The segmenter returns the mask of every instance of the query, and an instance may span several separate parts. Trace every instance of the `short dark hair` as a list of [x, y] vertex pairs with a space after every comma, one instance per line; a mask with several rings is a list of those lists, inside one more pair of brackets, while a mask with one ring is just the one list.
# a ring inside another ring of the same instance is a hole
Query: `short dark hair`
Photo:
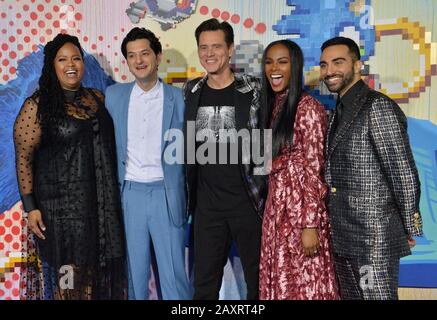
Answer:
[[343, 45], [347, 46], [352, 57], [355, 61], [361, 59], [360, 50], [358, 46], [355, 41], [349, 38], [343, 37], [335, 37], [331, 39], [330, 39], [323, 43], [322, 47], [321, 45], [321, 50], [322, 52], [328, 47], [336, 45]]
[[203, 22], [197, 27], [195, 31], [195, 35], [197, 43], [197, 45], [199, 45], [199, 41], [200, 35], [202, 32], [209, 31], [214, 31], [221, 30], [224, 32], [225, 36], [225, 41], [228, 47], [230, 47], [234, 42], [234, 34], [232, 26], [228, 23], [229, 22], [224, 21], [220, 23], [217, 19], [213, 18], [210, 19]]
[[157, 55], [162, 52], [162, 46], [159, 40], [153, 32], [145, 28], [134, 27], [127, 35], [126, 35], [122, 42], [121, 47], [121, 51], [124, 57], [127, 58], [127, 43], [133, 41], [140, 39], [146, 39], [150, 42], [150, 46], [153, 51], [154, 51], [155, 55]]

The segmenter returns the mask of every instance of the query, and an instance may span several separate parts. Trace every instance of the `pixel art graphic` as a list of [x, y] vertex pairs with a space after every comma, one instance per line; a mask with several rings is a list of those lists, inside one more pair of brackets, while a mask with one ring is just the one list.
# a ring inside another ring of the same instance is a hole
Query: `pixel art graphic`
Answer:
[[202, 77], [206, 74], [205, 73], [204, 71], [197, 71], [195, 67], [189, 67], [188, 69], [184, 68], [169, 68], [164, 72], [159, 72], [158, 74], [163, 80], [164, 81], [169, 84], [183, 84], [188, 80], [193, 79], [198, 77]]
[[377, 22], [376, 26], [376, 41], [381, 41], [382, 37], [386, 36], [401, 35], [403, 40], [411, 41], [414, 50], [418, 51], [420, 60], [419, 69], [413, 70], [411, 79], [407, 81], [387, 83], [380, 83], [378, 75], [374, 75], [375, 87], [382, 92], [386, 94], [399, 103], [408, 103], [410, 98], [417, 98], [422, 93], [431, 85], [431, 77], [437, 75], [437, 43], [431, 42], [431, 32], [427, 32], [423, 26], [418, 22], [410, 22], [406, 16], [398, 19], [393, 19]]
[[15, 300], [20, 299], [21, 289], [25, 285], [20, 276], [22, 267], [24, 263], [23, 254], [26, 248], [24, 247], [26, 243], [22, 237], [23, 231], [26, 227], [26, 222], [22, 217], [22, 211], [21, 202], [10, 209], [1, 214], [0, 215], [0, 300]]
[[287, 6], [290, 6], [290, 14], [281, 16], [281, 20], [271, 27], [280, 35], [287, 35], [302, 48], [304, 55], [306, 67], [319, 66], [320, 46], [326, 40], [335, 36], [342, 35], [352, 38], [359, 44], [361, 51], [362, 58], [365, 62], [370, 56], [374, 54], [374, 46], [375, 38], [374, 27], [369, 20], [370, 8], [370, 0], [360, 1], [330, 0], [311, 1], [301, 0], [286, 0]]
[[416, 247], [412, 250], [413, 254], [401, 259], [400, 278], [400, 285], [414, 287], [437, 287], [437, 184], [437, 128], [430, 121], [408, 118], [408, 130], [414, 157], [419, 174], [419, 178], [421, 183], [421, 196], [420, 207], [423, 223], [424, 236], [416, 238], [417, 243]]
[[[235, 54], [231, 62], [235, 70], [261, 76], [261, 54], [270, 41], [289, 38], [301, 46], [305, 56], [305, 75], [306, 89], [329, 109], [334, 106], [334, 96], [318, 81], [320, 45], [329, 38], [340, 35], [352, 38], [359, 44], [365, 66], [364, 73], [370, 86], [386, 94], [399, 103], [407, 115], [410, 140], [420, 177], [422, 194], [420, 206], [424, 228], [424, 237], [418, 238], [412, 255], [401, 259], [400, 285], [412, 287], [437, 287], [437, 117], [436, 106], [437, 44], [435, 18], [437, 2], [430, 0], [413, 1], [405, 0], [273, 0], [269, 1], [257, 0], [157, 0], [128, 1], [110, 0], [102, 2], [75, 0], [0, 0], [0, 123], [0, 299], [20, 299], [20, 291], [23, 287], [20, 270], [25, 262], [22, 251], [27, 242], [22, 237], [26, 227], [17, 187], [12, 132], [13, 123], [23, 100], [35, 90], [42, 65], [42, 47], [60, 31], [76, 35], [87, 52], [84, 85], [104, 89], [115, 81], [125, 82], [133, 79], [120, 52], [120, 42], [133, 26], [145, 26], [157, 34], [163, 45], [163, 59], [158, 74], [167, 83], [180, 86], [187, 80], [205, 75], [198, 61], [193, 29], [202, 21], [213, 17], [231, 24], [236, 35]], [[234, 251], [226, 265], [220, 299], [240, 299], [245, 293], [242, 271], [238, 256]], [[400, 57], [396, 63], [386, 63], [391, 55], [397, 55], [400, 50], [412, 51]], [[156, 297], [156, 287], [152, 280], [150, 297]], [[404, 57], [413, 61], [402, 64]]]
[[147, 16], [160, 23], [162, 30], [165, 31], [171, 28], [175, 28], [176, 24], [188, 18], [196, 9], [197, 0], [142, 0], [130, 4], [130, 7], [125, 11], [132, 23], [137, 24], [139, 23], [141, 19]]
[[257, 77], [261, 77], [261, 67], [263, 51], [264, 49], [262, 44], [257, 40], [243, 40], [238, 44], [236, 44], [235, 49], [235, 53], [231, 61], [234, 67], [235, 71], [247, 73], [253, 75]]
[[[318, 71], [321, 44], [328, 39], [337, 36], [343, 36], [351, 38], [359, 45], [363, 61], [367, 61], [374, 53], [375, 34], [371, 19], [370, 0], [362, 0], [358, 1], [332, 0], [309, 1], [301, 0], [286, 0], [286, 4], [290, 7], [290, 15], [285, 15], [271, 27], [280, 35], [289, 36], [289, 39], [297, 43], [301, 48], [303, 52], [305, 69], [307, 72], [311, 69]], [[335, 99], [329, 92], [323, 83], [319, 83], [318, 78], [311, 81], [307, 81], [307, 85], [306, 89], [326, 106], [331, 110], [335, 105]], [[363, 74], [368, 74], [368, 67], [366, 64]]]

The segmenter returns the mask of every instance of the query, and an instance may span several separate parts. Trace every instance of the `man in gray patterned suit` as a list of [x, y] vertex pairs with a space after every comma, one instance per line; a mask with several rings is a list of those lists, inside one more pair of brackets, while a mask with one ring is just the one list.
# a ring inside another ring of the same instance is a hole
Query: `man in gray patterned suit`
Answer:
[[369, 88], [361, 79], [362, 64], [358, 47], [352, 39], [337, 37], [325, 42], [321, 47], [320, 76], [331, 92], [338, 93], [337, 106], [329, 121], [326, 149], [326, 162], [325, 179], [329, 186], [328, 205], [332, 229], [333, 253], [342, 299], [397, 299], [399, 264], [401, 257], [411, 254], [410, 249], [416, 244], [412, 237], [422, 235], [422, 224], [419, 210], [420, 184], [408, 138], [406, 117], [397, 104], [385, 95]]

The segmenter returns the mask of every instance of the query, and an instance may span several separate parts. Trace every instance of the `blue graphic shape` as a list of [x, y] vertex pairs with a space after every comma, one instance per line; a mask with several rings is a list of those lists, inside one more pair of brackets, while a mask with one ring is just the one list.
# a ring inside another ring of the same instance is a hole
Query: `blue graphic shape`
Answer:
[[429, 121], [408, 118], [408, 127], [410, 139], [416, 164], [418, 169], [421, 186], [421, 196], [420, 207], [423, 223], [424, 236], [416, 238], [417, 245], [413, 250], [413, 255], [402, 258], [401, 262], [399, 280], [399, 285], [406, 287], [420, 287], [437, 288], [437, 185], [437, 126]]
[[132, 2], [127, 10], [125, 11], [132, 23], [137, 24], [146, 15], [159, 23], [163, 31], [176, 27], [176, 24], [190, 17], [195, 10], [197, 2], [197, 0], [139, 0], [141, 1]]
[[286, 4], [291, 7], [291, 11], [289, 15], [283, 15], [279, 21], [271, 27], [276, 31], [278, 35], [290, 35], [299, 36], [298, 38], [292, 37], [290, 39], [297, 43], [302, 49], [304, 54], [306, 69], [319, 65], [320, 51], [320, 47], [326, 40], [339, 35], [346, 27], [353, 27], [359, 34], [360, 41], [359, 45], [361, 50], [362, 60], [367, 61], [370, 56], [374, 55], [375, 43], [375, 36], [374, 27], [368, 23], [368, 18], [370, 7], [370, 0], [365, 1], [366, 9], [357, 17], [354, 12], [350, 10], [350, 5], [355, 1], [349, 0], [322, 0], [318, 1], [298, 0], [286, 0]]
[[[365, 6], [361, 13], [357, 16], [349, 7], [356, 1], [350, 0], [322, 0], [318, 1], [296, 0], [286, 0], [286, 4], [291, 8], [290, 15], [283, 15], [272, 28], [279, 35], [289, 35], [291, 40], [297, 43], [302, 49], [304, 56], [304, 68], [306, 72], [319, 65], [321, 51], [320, 47], [328, 39], [338, 36], [347, 28], [352, 28], [354, 32], [358, 32], [359, 36], [359, 45], [362, 58], [361, 61], [367, 61], [370, 56], [374, 55], [375, 45], [375, 33], [374, 26], [369, 23], [369, 18], [371, 14], [370, 0], [365, 0]], [[329, 93], [327, 89], [322, 92], [317, 88], [306, 86], [305, 90], [314, 97], [324, 104], [327, 109], [334, 109], [336, 97]], [[368, 68], [366, 65], [363, 74], [366, 74]]]
[[[38, 82], [43, 63], [43, 47], [41, 44], [36, 51], [18, 62], [17, 73], [18, 77], [5, 85], [0, 85], [0, 145], [0, 214], [9, 209], [20, 200], [16, 178], [15, 167], [15, 154], [13, 140], [13, 124], [24, 100], [33, 93], [38, 86]], [[106, 87], [115, 82], [104, 71], [100, 66], [98, 62], [92, 55], [85, 53], [85, 72], [82, 84], [86, 87], [93, 87], [105, 92]]]

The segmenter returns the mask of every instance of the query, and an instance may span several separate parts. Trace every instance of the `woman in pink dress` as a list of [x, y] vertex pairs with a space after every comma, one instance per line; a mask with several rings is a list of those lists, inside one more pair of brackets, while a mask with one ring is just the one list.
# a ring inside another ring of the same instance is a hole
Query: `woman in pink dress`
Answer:
[[263, 58], [263, 106], [261, 119], [265, 128], [272, 128], [272, 163], [269, 175], [269, 188], [263, 222], [260, 267], [260, 299], [282, 300], [287, 299], [338, 299], [338, 293], [330, 247], [330, 228], [325, 203], [327, 189], [322, 177], [324, 162], [324, 144], [327, 125], [327, 117], [323, 106], [315, 99], [303, 92], [303, 54], [298, 45], [288, 40], [280, 40], [272, 43], [266, 48]]

